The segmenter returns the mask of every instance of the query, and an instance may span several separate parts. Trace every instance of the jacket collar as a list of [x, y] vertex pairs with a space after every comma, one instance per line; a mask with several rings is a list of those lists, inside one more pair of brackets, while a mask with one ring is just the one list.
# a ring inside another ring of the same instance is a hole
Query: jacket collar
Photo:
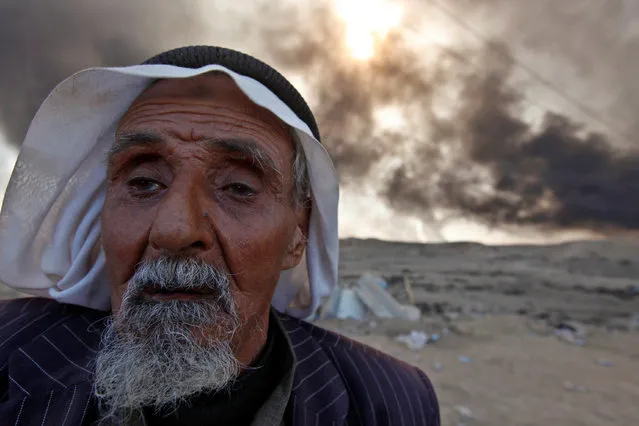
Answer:
[[[344, 423], [348, 410], [349, 400], [345, 385], [335, 363], [329, 356], [331, 341], [336, 339], [327, 330], [318, 328], [304, 322], [282, 314], [278, 314], [280, 322], [286, 332], [295, 358], [295, 369], [292, 390], [289, 403], [293, 419], [292, 424], [322, 424], [338, 425]], [[324, 343], [325, 348], [319, 344]]]

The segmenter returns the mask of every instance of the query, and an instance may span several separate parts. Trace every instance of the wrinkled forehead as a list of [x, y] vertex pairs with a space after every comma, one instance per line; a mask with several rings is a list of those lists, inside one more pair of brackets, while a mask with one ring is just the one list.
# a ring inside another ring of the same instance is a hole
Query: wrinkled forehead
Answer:
[[125, 125], [132, 114], [141, 107], [148, 105], [177, 104], [191, 104], [216, 108], [224, 108], [260, 121], [267, 125], [270, 129], [289, 139], [291, 132], [290, 128], [272, 112], [256, 104], [241, 90], [230, 76], [222, 72], [214, 71], [208, 73], [181, 79], [159, 79], [154, 82], [137, 97], [119, 121], [118, 129]]

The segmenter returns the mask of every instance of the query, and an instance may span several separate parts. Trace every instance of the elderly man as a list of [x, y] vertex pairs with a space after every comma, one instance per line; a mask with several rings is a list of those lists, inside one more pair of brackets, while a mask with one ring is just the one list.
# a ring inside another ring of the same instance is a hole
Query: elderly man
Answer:
[[8, 189], [0, 221], [0, 281], [37, 297], [3, 302], [0, 307], [0, 424], [15, 425], [149, 424], [160, 425], [439, 425], [438, 405], [431, 384], [421, 371], [372, 349], [302, 321], [337, 282], [337, 178], [308, 105], [288, 81], [271, 67], [245, 54], [222, 48], [198, 46], [167, 51], [136, 67], [88, 69], [60, 83], [42, 105], [31, 124]]

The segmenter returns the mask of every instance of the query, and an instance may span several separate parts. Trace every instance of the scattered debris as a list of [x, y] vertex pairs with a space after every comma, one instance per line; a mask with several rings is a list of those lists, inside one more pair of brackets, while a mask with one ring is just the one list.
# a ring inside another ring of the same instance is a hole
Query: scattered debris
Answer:
[[401, 305], [401, 309], [404, 315], [404, 319], [412, 321], [418, 321], [421, 317], [421, 311], [418, 307], [410, 305]]
[[455, 409], [463, 419], [472, 419], [473, 417], [473, 413], [471, 409], [469, 407], [465, 406], [455, 406]]
[[565, 389], [569, 391], [574, 392], [582, 393], [587, 392], [587, 388], [575, 384], [570, 381], [564, 381], [563, 385]]
[[581, 337], [585, 337], [587, 333], [586, 327], [583, 325], [575, 321], [565, 321], [558, 324], [557, 329], [560, 330], [567, 330], [572, 332]]
[[613, 362], [609, 360], [605, 359], [598, 359], [597, 361], [596, 359], [596, 364], [603, 367], [610, 367], [614, 366]]
[[559, 339], [571, 344], [582, 346], [585, 344], [587, 332], [585, 326], [581, 325], [581, 324], [574, 321], [567, 321], [561, 323], [557, 326], [555, 330], [555, 334]]
[[378, 276], [371, 273], [366, 273], [362, 274], [358, 281], [358, 283], [362, 282], [366, 282], [369, 284], [373, 284], [377, 285], [380, 289], [386, 290], [388, 287], [388, 283], [382, 278]]
[[[412, 321], [418, 321], [421, 317], [421, 312], [418, 307], [410, 305], [402, 305], [386, 291], [388, 284], [380, 277], [368, 273], [361, 276], [354, 288], [346, 288], [338, 287], [333, 290], [330, 296], [322, 306], [320, 319], [330, 318], [351, 319], [362, 321], [367, 320], [371, 313], [376, 318], [397, 318]], [[373, 327], [377, 326], [376, 322]]]
[[397, 336], [395, 340], [399, 342], [405, 343], [409, 349], [414, 350], [420, 350], [424, 348], [427, 343], [429, 343], [429, 335], [422, 331], [413, 330], [410, 334], [401, 335]]
[[435, 372], [441, 372], [443, 368], [442, 369], [442, 364], [438, 362], [436, 362], [435, 364], [434, 362], [433, 368]]
[[579, 346], [583, 346], [585, 344], [585, 340], [582, 338], [577, 336], [573, 333], [569, 331], [565, 330], [556, 330], [555, 335], [561, 340], [567, 343]]
[[421, 317], [420, 309], [414, 306], [403, 305], [391, 296], [385, 289], [381, 287], [377, 278], [369, 274], [365, 274], [360, 277], [354, 290], [361, 302], [378, 318], [399, 318], [416, 321]]
[[409, 349], [417, 350], [422, 349], [428, 344], [433, 344], [441, 340], [441, 335], [437, 333], [427, 334], [426, 332], [418, 330], [413, 330], [408, 334], [402, 334], [397, 336], [395, 340], [399, 342], [405, 343]]
[[342, 289], [336, 316], [340, 319], [352, 318], [353, 319], [362, 320], [366, 318], [365, 308], [359, 300], [352, 289]]
[[346, 319], [365, 320], [367, 316], [366, 310], [352, 289], [335, 288], [328, 299], [323, 306], [320, 318], [328, 318], [333, 317], [341, 319]]
[[464, 356], [459, 356], [458, 358], [459, 362], [466, 364], [468, 364], [472, 363], [472, 359], [470, 357]]

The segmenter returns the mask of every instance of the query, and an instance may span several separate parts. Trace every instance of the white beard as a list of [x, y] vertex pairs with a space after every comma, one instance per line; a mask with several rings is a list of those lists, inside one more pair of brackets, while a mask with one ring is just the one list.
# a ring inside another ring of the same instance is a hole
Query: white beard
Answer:
[[[228, 277], [210, 266], [194, 260], [175, 260], [162, 258], [141, 265], [129, 283], [117, 316], [111, 319], [102, 336], [101, 349], [96, 359], [95, 380], [95, 394], [98, 398], [101, 420], [125, 425], [140, 417], [144, 407], [173, 409], [187, 397], [205, 391], [218, 391], [224, 389], [238, 377], [242, 367], [234, 354], [231, 342], [240, 325], [229, 286]], [[209, 289], [217, 292], [218, 298], [187, 301], [147, 302], [139, 296], [151, 285], [169, 290], [184, 289]]]

